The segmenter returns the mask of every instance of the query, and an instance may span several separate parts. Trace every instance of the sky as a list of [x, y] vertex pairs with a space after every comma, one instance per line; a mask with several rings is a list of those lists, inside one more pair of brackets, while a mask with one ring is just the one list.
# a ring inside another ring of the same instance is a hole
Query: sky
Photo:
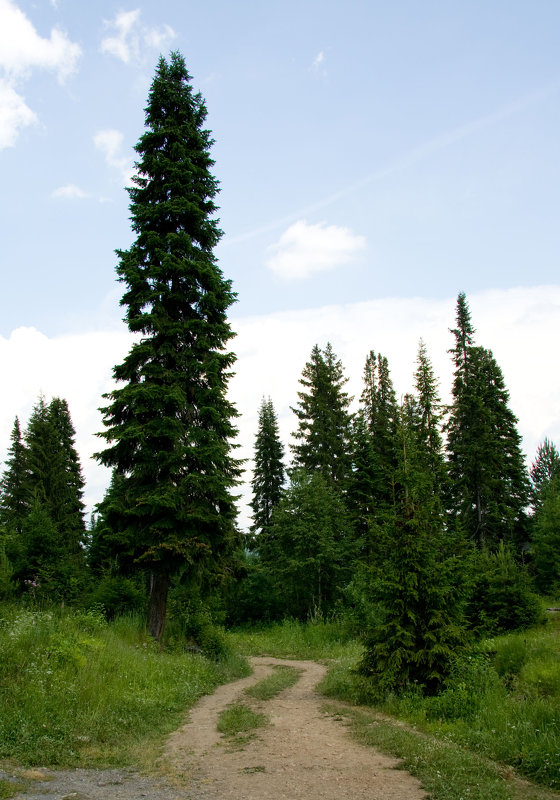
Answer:
[[[101, 499], [109, 475], [90, 456], [100, 445], [102, 394], [112, 389], [111, 371], [131, 346], [119, 301], [124, 287], [115, 281], [116, 252], [132, 244], [126, 188], [133, 173], [134, 147], [143, 130], [146, 99], [159, 55], [179, 49], [208, 108], [223, 238], [215, 253], [239, 297], [230, 314], [238, 359], [229, 389], [239, 411], [239, 455], [250, 460], [261, 397], [273, 398], [286, 447], [294, 427], [299, 377], [314, 345], [331, 342], [347, 373], [351, 395], [360, 396], [363, 365], [370, 349], [386, 354], [398, 396], [411, 389], [419, 337], [425, 340], [446, 401], [451, 386], [450, 346], [457, 293], [466, 291], [479, 344], [492, 349], [504, 373], [529, 463], [546, 435], [560, 446], [560, 380], [556, 354], [560, 332], [559, 220], [560, 204], [560, 52], [557, 45], [560, 5], [554, 0], [423, 0], [345, 0], [163, 2], [84, 3], [73, 0], [0, 0], [0, 372], [0, 460], [4, 460], [15, 415], [24, 427], [39, 393], [68, 399], [85, 477], [88, 509]], [[245, 491], [239, 520], [244, 528], [249, 523]]]

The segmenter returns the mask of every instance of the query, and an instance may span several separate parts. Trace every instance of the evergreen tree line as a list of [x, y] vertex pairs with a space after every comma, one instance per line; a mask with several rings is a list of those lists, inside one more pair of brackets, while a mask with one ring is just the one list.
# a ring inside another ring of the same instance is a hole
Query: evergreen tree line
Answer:
[[330, 345], [314, 348], [301, 376], [291, 461], [287, 466], [272, 400], [264, 399], [260, 408], [252, 486], [253, 529], [245, 538], [236, 527], [235, 493], [243, 465], [234, 456], [236, 410], [226, 397], [235, 355], [227, 349], [233, 334], [226, 315], [236, 296], [213, 254], [222, 234], [216, 216], [217, 181], [213, 176], [204, 100], [193, 90], [183, 57], [177, 52], [159, 60], [148, 98], [144, 131], [136, 146], [136, 174], [128, 190], [134, 242], [117, 253], [125, 321], [136, 340], [122, 363], [114, 366], [115, 389], [104, 397], [102, 445], [96, 459], [113, 471], [110, 486], [87, 531], [84, 521], [83, 481], [67, 402], [40, 398], [23, 433], [16, 418], [0, 490], [0, 593], [38, 602], [79, 602], [102, 607], [108, 615], [142, 608], [150, 632], [160, 641], [168, 616], [181, 636], [210, 640], [207, 620], [237, 622], [295, 617], [302, 620], [340, 612], [350, 619], [367, 641], [362, 668], [384, 691], [414, 684], [434, 692], [446, 675], [453, 657], [473, 632], [498, 631], [531, 623], [539, 613], [532, 587], [548, 593], [559, 588], [560, 456], [551, 441], [541, 444], [530, 475], [526, 471], [503, 377], [491, 351], [477, 345], [465, 295], [459, 295], [452, 358], [455, 367], [450, 408], [441, 406], [436, 378], [424, 345], [419, 346], [414, 392], [397, 402], [386, 356], [371, 351], [367, 357], [358, 412], [352, 413], [343, 366]]
[[419, 344], [413, 392], [397, 401], [386, 356], [371, 351], [366, 359], [358, 411], [351, 413], [344, 368], [330, 346], [315, 346], [301, 376], [290, 464], [286, 466], [272, 399], [262, 399], [255, 442], [251, 535], [248, 543], [247, 578], [238, 594], [237, 619], [307, 618], [339, 612], [352, 615], [367, 639], [367, 654], [361, 668], [391, 690], [414, 682], [432, 691], [440, 685], [456, 652], [473, 635], [514, 629], [535, 622], [541, 611], [534, 591], [553, 592], [560, 588], [560, 455], [550, 440], [541, 444], [529, 473], [501, 371], [491, 351], [476, 344], [466, 296], [459, 294], [454, 328], [452, 404], [442, 406], [437, 380], [423, 341]]

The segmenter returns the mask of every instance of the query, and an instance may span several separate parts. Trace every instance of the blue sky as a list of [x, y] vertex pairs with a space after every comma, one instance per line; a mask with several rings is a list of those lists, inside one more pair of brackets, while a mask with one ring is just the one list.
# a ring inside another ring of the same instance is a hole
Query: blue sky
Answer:
[[[536, 369], [555, 363], [560, 320], [560, 289], [558, 275], [560, 188], [560, 58], [557, 41], [560, 5], [554, 1], [391, 2], [180, 2], [80, 3], [75, 0], [0, 0], [0, 217], [3, 289], [0, 298], [0, 354], [7, 379], [0, 404], [0, 457], [16, 412], [24, 420], [39, 391], [68, 397], [84, 458], [94, 449], [100, 391], [110, 386], [110, 368], [129, 346], [121, 322], [114, 250], [131, 244], [125, 184], [131, 175], [134, 145], [142, 132], [147, 94], [158, 56], [179, 48], [208, 107], [208, 126], [214, 135], [215, 174], [223, 187], [218, 200], [224, 237], [216, 254], [240, 298], [232, 310], [232, 326], [239, 331], [237, 397], [242, 412], [241, 433], [248, 456], [259, 397], [271, 393], [287, 435], [295, 426], [288, 407], [295, 402], [298, 377], [313, 344], [332, 340], [359, 392], [359, 377], [369, 348], [388, 355], [398, 391], [407, 391], [419, 334], [426, 338], [447, 394], [449, 333], [457, 292], [468, 292], [481, 344], [493, 348], [504, 370], [529, 456], [544, 435], [560, 436], [559, 382]], [[97, 500], [104, 477], [88, 463], [89, 501]], [[540, 355], [522, 364], [523, 347]]]

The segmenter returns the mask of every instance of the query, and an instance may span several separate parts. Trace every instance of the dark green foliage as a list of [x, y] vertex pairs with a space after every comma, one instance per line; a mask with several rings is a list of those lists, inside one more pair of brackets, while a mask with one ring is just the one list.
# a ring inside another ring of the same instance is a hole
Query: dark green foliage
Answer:
[[392, 491], [392, 480], [398, 461], [398, 446], [396, 442], [399, 413], [387, 358], [380, 354], [376, 356], [373, 350], [368, 354], [364, 370], [364, 389], [361, 396], [361, 404], [367, 428], [371, 436], [376, 457], [382, 477], [384, 497], [378, 497], [378, 500], [384, 500], [390, 504], [393, 500]]
[[[285, 609], [282, 588], [277, 581], [274, 571], [263, 564], [257, 552], [253, 551], [244, 553], [243, 578], [229, 586], [227, 593], [227, 623], [233, 626], [257, 622], [269, 623], [282, 617]], [[253, 543], [253, 549], [259, 546], [259, 536]]]
[[357, 555], [360, 560], [370, 564], [375, 557], [378, 527], [383, 511], [383, 501], [387, 495], [386, 478], [380, 460], [375, 450], [373, 437], [367, 427], [364, 413], [361, 408], [352, 421], [351, 454], [352, 469], [348, 485], [346, 502], [351, 518], [357, 542]]
[[295, 469], [302, 469], [308, 473], [318, 472], [343, 488], [350, 471], [349, 448], [351, 416], [348, 410], [351, 399], [343, 388], [347, 381], [340, 361], [336, 357], [329, 342], [323, 351], [316, 344], [312, 349], [310, 361], [305, 365], [300, 382], [304, 390], [298, 392], [299, 406], [292, 408], [298, 419], [298, 427], [294, 435], [297, 444], [291, 446], [293, 454], [293, 465]]
[[413, 421], [416, 431], [417, 448], [420, 465], [432, 473], [434, 490], [437, 494], [443, 490], [446, 479], [446, 470], [443, 452], [443, 441], [441, 432], [442, 422], [442, 407], [438, 391], [438, 382], [434, 374], [432, 365], [422, 340], [420, 340], [417, 359], [417, 368], [414, 376], [416, 393], [415, 404], [415, 417]]
[[394, 481], [395, 499], [393, 510], [380, 528], [380, 558], [372, 573], [371, 593], [373, 602], [379, 605], [381, 619], [366, 637], [366, 652], [361, 665], [361, 673], [372, 678], [379, 694], [402, 690], [413, 685], [428, 693], [435, 692], [446, 678], [453, 659], [464, 642], [463, 621], [463, 603], [464, 591], [461, 558], [462, 541], [446, 533], [441, 505], [434, 487], [434, 476], [424, 465], [425, 452], [415, 424], [409, 421], [416, 416], [409, 407], [404, 406], [399, 427], [399, 462]]
[[146, 592], [141, 579], [126, 577], [122, 575], [107, 573], [101, 576], [94, 586], [91, 593], [87, 597], [87, 606], [102, 610], [105, 617], [109, 620], [121, 615], [137, 613], [146, 614]]
[[121, 300], [130, 331], [141, 334], [122, 363], [113, 369], [119, 386], [107, 396], [108, 404], [103, 410], [108, 447], [97, 456], [102, 463], [115, 469], [120, 480], [114, 486], [103, 511], [113, 549], [120, 561], [151, 574], [149, 628], [158, 639], [163, 629], [168, 588], [172, 576], [181, 573], [195, 574], [199, 569], [226, 570], [230, 553], [238, 544], [234, 524], [236, 512], [231, 490], [239, 476], [239, 464], [232, 458], [230, 441], [236, 432], [233, 423], [236, 412], [226, 395], [234, 354], [224, 350], [233, 335], [225, 313], [236, 297], [217, 264], [213, 250], [222, 235], [215, 218], [217, 182], [211, 173], [210, 134], [204, 127], [207, 112], [201, 96], [193, 93], [183, 57], [173, 52], [168, 63], [161, 57], [150, 92], [146, 112], [146, 131], [137, 143], [138, 163], [134, 186], [129, 189], [131, 218], [136, 239], [128, 250], [119, 252], [117, 272], [126, 289]]
[[12, 443], [6, 471], [2, 480], [2, 503], [1, 520], [4, 533], [3, 547], [13, 572], [13, 578], [22, 592], [31, 586], [34, 594], [47, 599], [74, 600], [84, 587], [86, 580], [84, 548], [86, 533], [83, 515], [83, 480], [78, 456], [74, 443], [75, 433], [66, 401], [55, 397], [48, 405], [41, 396], [33, 409], [24, 437], [22, 437], [17, 419], [12, 435]]
[[521, 549], [527, 538], [527, 521], [525, 511], [528, 500], [528, 477], [520, 446], [521, 440], [516, 427], [517, 420], [509, 408], [509, 397], [500, 368], [489, 350], [473, 345], [473, 330], [465, 297], [462, 293], [457, 301], [457, 328], [453, 332], [457, 341], [453, 352], [455, 367], [451, 413], [447, 426], [448, 439], [447, 444], [449, 479], [449, 508], [478, 546], [496, 547], [502, 539]]
[[67, 401], [54, 397], [48, 407], [48, 418], [53, 430], [57, 465], [57, 474], [53, 479], [53, 498], [51, 502], [52, 517], [68, 553], [80, 554], [85, 537], [84, 504], [82, 500], [84, 484], [79, 458], [75, 446], [75, 431], [71, 421]]
[[254, 467], [252, 483], [253, 497], [251, 505], [253, 512], [253, 524], [251, 529], [254, 534], [258, 534], [267, 528], [274, 508], [280, 500], [284, 479], [284, 467], [283, 463], [284, 451], [279, 435], [277, 418], [272, 400], [263, 398], [259, 411], [258, 428], [255, 443]]
[[540, 485], [538, 493], [539, 503], [535, 516], [532, 537], [531, 553], [535, 584], [539, 591], [545, 593], [556, 593], [560, 588], [560, 473], [556, 473], [549, 483]]
[[536, 456], [530, 470], [531, 488], [531, 499], [534, 510], [538, 510], [542, 504], [543, 494], [553, 479], [560, 474], [560, 454], [556, 446], [546, 437], [543, 442], [538, 446]]
[[468, 623], [478, 635], [490, 635], [528, 627], [541, 620], [542, 614], [541, 604], [537, 596], [533, 593], [528, 573], [525, 567], [516, 561], [510, 547], [501, 542], [494, 553], [486, 548], [476, 553], [474, 558], [472, 584], [467, 610]]
[[5, 542], [1, 536], [0, 539], [0, 601], [7, 600], [13, 597], [15, 590], [15, 586], [13, 580], [13, 567], [7, 555]]
[[6, 463], [6, 469], [0, 482], [0, 526], [6, 531], [21, 534], [23, 520], [29, 510], [29, 495], [27, 483], [27, 468], [26, 449], [21, 432], [19, 420], [16, 416], [11, 436], [11, 442]]
[[346, 501], [351, 514], [356, 533], [360, 558], [368, 564], [375, 560], [380, 527], [384, 525], [394, 503], [394, 478], [397, 465], [397, 448], [398, 411], [387, 359], [370, 351], [364, 369], [364, 389], [361, 396], [360, 410], [353, 420], [351, 446], [351, 458], [352, 470], [348, 485]]
[[328, 612], [334, 608], [351, 576], [354, 553], [354, 539], [350, 522], [344, 503], [333, 484], [318, 471], [310, 475], [302, 471], [297, 471], [292, 474], [290, 483], [274, 512], [269, 527], [257, 540], [260, 568], [269, 576], [276, 595], [280, 597], [283, 613], [303, 620]]

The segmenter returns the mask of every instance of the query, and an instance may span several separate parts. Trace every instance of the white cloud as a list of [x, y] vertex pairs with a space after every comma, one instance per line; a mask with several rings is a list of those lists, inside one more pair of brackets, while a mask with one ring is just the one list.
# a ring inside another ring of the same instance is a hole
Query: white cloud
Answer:
[[116, 168], [121, 174], [125, 185], [130, 185], [134, 170], [132, 158], [122, 154], [122, 150], [124, 138], [122, 132], [114, 129], [108, 129], [97, 132], [94, 137], [94, 142], [95, 146], [103, 155], [107, 163], [112, 167]]
[[333, 225], [328, 226], [323, 222], [316, 224], [309, 224], [303, 219], [293, 224], [283, 233], [278, 242], [267, 249], [272, 254], [266, 262], [267, 267], [283, 279], [304, 279], [313, 273], [331, 270], [346, 263], [361, 250], [365, 248], [366, 242], [365, 237], [353, 234], [350, 229]]
[[73, 184], [68, 184], [58, 188], [52, 192], [51, 197], [56, 198], [81, 199], [87, 198], [89, 195], [79, 187]]
[[9, 147], [14, 146], [21, 129], [37, 122], [37, 116], [26, 104], [23, 98], [14, 89], [9, 83], [4, 80], [0, 79], [0, 150]]
[[[232, 327], [238, 334], [232, 345], [238, 356], [229, 392], [241, 415], [237, 423], [240, 430], [238, 457], [251, 459], [261, 396], [270, 394], [278, 414], [281, 434], [286, 447], [296, 424], [290, 406], [297, 402], [300, 375], [315, 342], [322, 347], [330, 340], [349, 377], [348, 392], [359, 398], [364, 361], [370, 348], [387, 356], [398, 397], [411, 389], [419, 337], [423, 337], [441, 385], [442, 400], [448, 401], [453, 371], [448, 351], [453, 341], [448, 329], [454, 326], [455, 299], [387, 298], [355, 304], [341, 305], [232, 320]], [[23, 427], [40, 392], [48, 398], [59, 395], [68, 401], [77, 434], [77, 443], [86, 479], [88, 506], [101, 499], [110, 473], [89, 458], [103, 445], [94, 435], [103, 428], [98, 407], [103, 404], [102, 393], [112, 389], [112, 367], [123, 359], [133, 339], [125, 329], [70, 335], [50, 339], [33, 328], [19, 328], [7, 339], [0, 337], [0, 361], [3, 369], [4, 389], [0, 396], [0, 459], [4, 459], [14, 418], [18, 414]], [[554, 342], [560, 338], [560, 285], [489, 291], [468, 297], [478, 343], [492, 349], [503, 371], [527, 455], [532, 461], [537, 447], [546, 435], [560, 446], [560, 371], [550, 368]], [[248, 526], [248, 510], [243, 506], [240, 523]], [[243, 491], [247, 500], [250, 490], [245, 484]]]
[[41, 69], [55, 72], [61, 84], [76, 68], [77, 62], [81, 54], [81, 49], [78, 44], [71, 42], [66, 33], [56, 28], [51, 29], [50, 38], [40, 37], [29, 19], [13, 0], [0, 0], [0, 67], [4, 75], [0, 79], [0, 149], [14, 145], [21, 129], [37, 121], [36, 115], [27, 105], [21, 93], [21, 84], [29, 77], [32, 69]]
[[311, 67], [311, 71], [317, 75], [326, 76], [327, 72], [325, 66], [325, 56], [324, 51], [320, 51], [315, 57], [312, 63]]
[[38, 68], [51, 70], [57, 73], [59, 81], [62, 81], [74, 71], [82, 51], [78, 44], [71, 42], [65, 33], [57, 28], [52, 28], [49, 40], [40, 36], [29, 19], [13, 0], [0, 0], [0, 65], [10, 77], [26, 76], [32, 68]]
[[159, 28], [145, 26], [140, 22], [141, 9], [134, 10], [118, 12], [113, 20], [105, 22], [105, 26], [114, 31], [113, 35], [105, 37], [101, 43], [101, 51], [120, 59], [126, 64], [140, 60], [143, 47], [163, 50], [176, 35], [175, 31], [167, 24]]

